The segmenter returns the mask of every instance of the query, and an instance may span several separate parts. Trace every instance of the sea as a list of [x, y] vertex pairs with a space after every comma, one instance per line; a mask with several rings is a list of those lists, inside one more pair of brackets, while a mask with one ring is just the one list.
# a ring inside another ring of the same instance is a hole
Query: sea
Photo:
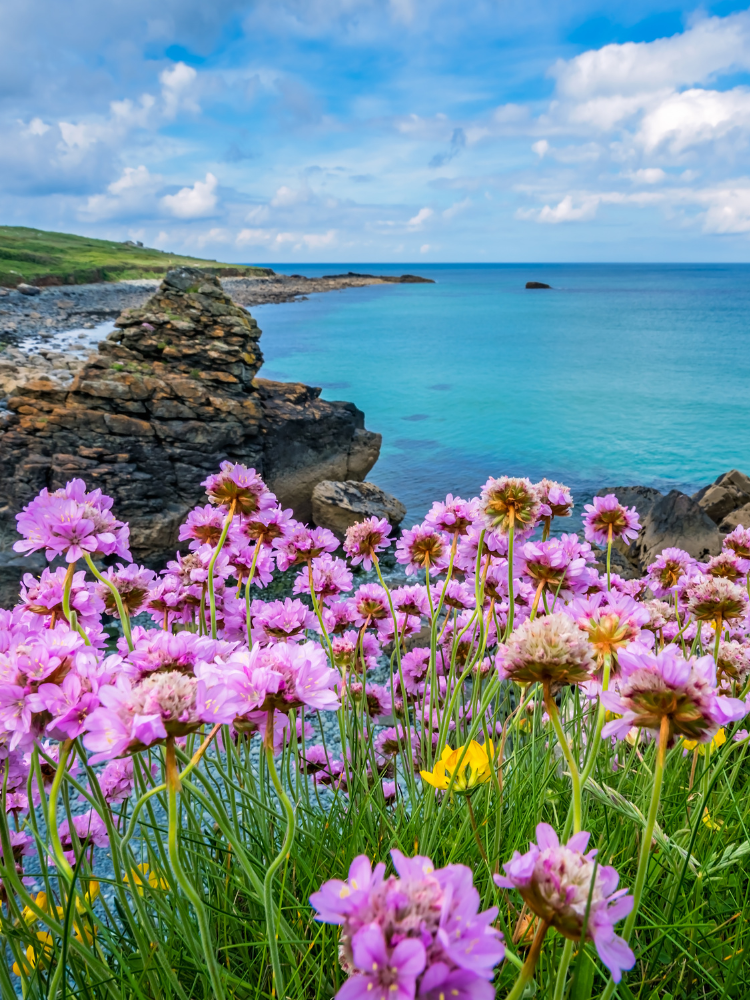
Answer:
[[[351, 400], [365, 413], [366, 427], [383, 435], [381, 457], [367, 478], [399, 498], [408, 507], [407, 524], [422, 518], [433, 501], [448, 495], [475, 496], [489, 476], [522, 475], [537, 480], [545, 476], [571, 486], [578, 508], [601, 488], [639, 484], [691, 493], [733, 467], [750, 473], [750, 265], [722, 264], [415, 264], [269, 264], [277, 271], [315, 276], [344, 273], [415, 274], [431, 278], [435, 284], [388, 284], [313, 295], [304, 301], [252, 308], [262, 330], [263, 378], [302, 381], [322, 388], [322, 398]], [[550, 290], [526, 290], [526, 281], [546, 282]]]

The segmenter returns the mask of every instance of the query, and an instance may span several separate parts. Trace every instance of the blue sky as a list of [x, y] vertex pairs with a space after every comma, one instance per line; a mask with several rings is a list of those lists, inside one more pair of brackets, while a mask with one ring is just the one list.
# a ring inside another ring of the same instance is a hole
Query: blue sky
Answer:
[[151, 246], [231, 261], [746, 261], [750, 245], [750, 9], [734, 2], [669, 7], [645, 0], [623, 2], [515, 0], [204, 0], [23, 0], [0, 0], [4, 47], [0, 70], [0, 221], [119, 239], [139, 239]]

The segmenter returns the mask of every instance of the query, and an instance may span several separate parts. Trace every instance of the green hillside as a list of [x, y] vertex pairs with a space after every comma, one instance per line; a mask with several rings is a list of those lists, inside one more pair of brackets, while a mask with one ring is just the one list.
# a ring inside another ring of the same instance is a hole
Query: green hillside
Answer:
[[133, 245], [60, 233], [42, 231], [25, 227], [0, 226], [0, 286], [14, 287], [21, 282], [43, 285], [74, 284], [162, 276], [169, 268], [183, 264], [207, 268], [222, 276], [242, 275], [260, 272], [271, 273], [268, 269], [225, 264], [210, 260], [177, 255]]

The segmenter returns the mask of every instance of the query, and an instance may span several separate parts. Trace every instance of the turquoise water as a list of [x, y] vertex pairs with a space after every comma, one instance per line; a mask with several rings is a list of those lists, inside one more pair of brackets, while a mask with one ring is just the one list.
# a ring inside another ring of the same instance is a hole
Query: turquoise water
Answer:
[[[433, 500], [450, 492], [473, 496], [489, 475], [517, 474], [558, 479], [570, 485], [581, 499], [603, 486], [637, 483], [692, 491], [733, 466], [750, 472], [750, 265], [356, 265], [284, 265], [275, 268], [313, 276], [350, 270], [371, 273], [416, 273], [435, 279], [435, 285], [378, 286], [312, 296], [308, 301], [252, 309], [263, 331], [264, 377], [322, 385], [324, 398], [351, 400], [366, 413], [366, 427], [383, 433], [382, 455], [369, 478], [404, 500], [412, 517], [421, 517]], [[552, 291], [526, 291], [526, 280], [544, 281], [554, 286]]]

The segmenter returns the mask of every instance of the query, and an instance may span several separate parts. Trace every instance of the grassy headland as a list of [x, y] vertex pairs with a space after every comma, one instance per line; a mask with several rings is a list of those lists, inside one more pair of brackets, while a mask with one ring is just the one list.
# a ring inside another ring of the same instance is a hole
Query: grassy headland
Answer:
[[22, 282], [44, 285], [61, 285], [160, 277], [170, 268], [183, 264], [208, 269], [220, 276], [238, 276], [256, 273], [271, 273], [269, 269], [219, 263], [215, 261], [178, 255], [138, 246], [62, 233], [50, 232], [24, 227], [0, 226], [0, 286], [13, 287]]

